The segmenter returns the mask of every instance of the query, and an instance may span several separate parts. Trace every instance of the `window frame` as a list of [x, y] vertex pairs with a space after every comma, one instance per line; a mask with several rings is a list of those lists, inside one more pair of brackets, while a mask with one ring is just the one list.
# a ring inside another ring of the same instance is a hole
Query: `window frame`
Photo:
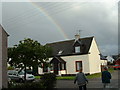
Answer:
[[[79, 72], [80, 68], [81, 67], [84, 67], [83, 66], [82, 61], [75, 61], [76, 72]], [[78, 64], [76, 63], [80, 63], [81, 63], [81, 65], [80, 67], [80, 64], [79, 65], [79, 71], [78, 69]]]
[[66, 70], [66, 63], [60, 63], [60, 70]]
[[[75, 46], [75, 53], [80, 53], [81, 52], [80, 47], [81, 46]], [[79, 51], [78, 52], [78, 50], [79, 50]]]
[[54, 71], [54, 64], [52, 63], [50, 64], [51, 68], [50, 66], [50, 71]]
[[46, 67], [43, 63], [43, 72], [48, 72], [48, 67]]

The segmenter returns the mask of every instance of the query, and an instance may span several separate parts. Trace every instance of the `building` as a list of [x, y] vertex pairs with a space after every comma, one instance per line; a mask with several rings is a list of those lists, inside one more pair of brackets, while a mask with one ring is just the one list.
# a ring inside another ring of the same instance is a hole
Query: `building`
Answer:
[[107, 65], [108, 61], [105, 55], [104, 57], [101, 53], [100, 55], [101, 63], [101, 67], [103, 67]]
[[7, 80], [8, 82], [7, 75], [7, 39], [8, 35], [5, 31], [1, 25], [0, 26], [0, 89], [3, 88], [7, 88]]
[[112, 56], [107, 56], [106, 58], [108, 62], [113, 63], [114, 60]]
[[115, 60], [115, 64], [119, 64], [120, 66], [120, 57], [119, 57]]
[[87, 74], [92, 74], [101, 72], [101, 62], [102, 64], [100, 57], [100, 52], [98, 46], [96, 42], [95, 37], [92, 37], [80, 38], [80, 35], [75, 35], [75, 39], [71, 40], [64, 41], [52, 43], [46, 44], [53, 49], [52, 57], [53, 55], [53, 57], [49, 59], [51, 66], [51, 68], [42, 68], [44, 69], [39, 68], [39, 74], [41, 74], [47, 72], [53, 72], [58, 75], [73, 75], [80, 71], [78, 70], [81, 68], [83, 68], [83, 72]]

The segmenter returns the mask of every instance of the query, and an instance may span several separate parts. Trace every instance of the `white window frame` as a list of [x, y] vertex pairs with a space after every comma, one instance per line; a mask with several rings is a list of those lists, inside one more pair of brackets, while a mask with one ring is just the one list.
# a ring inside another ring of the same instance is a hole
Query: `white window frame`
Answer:
[[75, 49], [75, 53], [80, 53], [80, 46], [76, 46]]

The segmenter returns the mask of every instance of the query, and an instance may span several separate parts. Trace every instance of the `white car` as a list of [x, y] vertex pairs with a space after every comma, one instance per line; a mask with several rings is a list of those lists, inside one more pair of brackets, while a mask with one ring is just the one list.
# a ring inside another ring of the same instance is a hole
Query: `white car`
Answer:
[[[12, 80], [20, 82], [24, 82], [24, 73], [26, 72], [23, 71], [19, 72], [15, 70], [9, 70], [8, 73], [8, 78], [10, 78]], [[26, 81], [34, 81], [35, 78], [34, 75], [30, 74], [26, 74]]]
[[[29, 81], [34, 81], [35, 77], [33, 76], [35, 75], [29, 74], [26, 73], [26, 80]], [[22, 71], [19, 73], [19, 77], [23, 80], [24, 80], [24, 73], [26, 72], [23, 71]]]

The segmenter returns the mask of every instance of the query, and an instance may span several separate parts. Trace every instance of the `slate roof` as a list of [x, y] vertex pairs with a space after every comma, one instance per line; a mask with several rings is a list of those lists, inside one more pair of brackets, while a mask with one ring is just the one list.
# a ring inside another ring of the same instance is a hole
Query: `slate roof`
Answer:
[[84, 54], [88, 54], [89, 52], [89, 48], [90, 50], [91, 43], [93, 39], [93, 37], [88, 37], [84, 38], [80, 38], [79, 41], [81, 44], [81, 53], [75, 53], [74, 50], [74, 46], [77, 45], [76, 42], [77, 44], [77, 40], [75, 43], [75, 39], [71, 40], [57, 42], [45, 44], [52, 48], [53, 52], [52, 51], [52, 56], [58, 56], [58, 53], [61, 51], [63, 53], [59, 54], [59, 56], [77, 55]]
[[63, 63], [67, 63], [61, 58], [59, 57], [55, 57], [49, 62], [52, 63], [53, 63], [55, 59], [56, 62], [57, 59], [57, 62]]
[[107, 56], [102, 56], [104, 55], [100, 54], [100, 59], [103, 60], [107, 60], [107, 57], [106, 59]]

